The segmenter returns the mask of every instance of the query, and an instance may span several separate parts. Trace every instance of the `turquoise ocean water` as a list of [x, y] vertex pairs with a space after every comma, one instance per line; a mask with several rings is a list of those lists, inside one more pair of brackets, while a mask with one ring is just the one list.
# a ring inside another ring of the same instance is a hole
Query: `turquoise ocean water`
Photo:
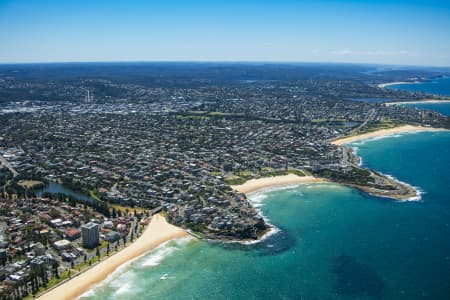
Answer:
[[[83, 299], [363, 299], [450, 299], [450, 132], [422, 132], [368, 140], [351, 144], [363, 158], [363, 164], [418, 187], [422, 192], [420, 201], [401, 202], [370, 196], [353, 189], [335, 184], [309, 184], [254, 193], [249, 198], [280, 231], [255, 245], [225, 244], [213, 244], [188, 238], [170, 242], [119, 269], [104, 282], [84, 295]], [[165, 273], [167, 280], [160, 279]]]

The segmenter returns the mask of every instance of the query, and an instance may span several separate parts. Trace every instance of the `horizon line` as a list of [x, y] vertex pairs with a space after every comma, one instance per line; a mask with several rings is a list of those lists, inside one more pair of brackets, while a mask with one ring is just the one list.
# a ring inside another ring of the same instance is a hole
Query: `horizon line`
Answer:
[[319, 64], [364, 65], [380, 66], [399, 67], [417, 67], [440, 68], [450, 68], [450, 65], [437, 65], [415, 64], [398, 64], [382, 63], [360, 62], [347, 62], [325, 61], [307, 61], [261, 60], [103, 60], [88, 60], [84, 61], [40, 61], [18, 62], [0, 62], [0, 66], [9, 65], [33, 65], [56, 64], [83, 64], [106, 63], [182, 63], [191, 63], [206, 64], [210, 63], [233, 64], [258, 64], [262, 63], [269, 64], [283, 64], [287, 65], [300, 64]]

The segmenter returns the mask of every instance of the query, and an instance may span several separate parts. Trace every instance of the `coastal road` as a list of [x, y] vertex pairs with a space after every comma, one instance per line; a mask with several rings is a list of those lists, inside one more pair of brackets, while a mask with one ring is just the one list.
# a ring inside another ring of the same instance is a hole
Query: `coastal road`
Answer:
[[342, 134], [329, 140], [331, 142], [340, 138], [343, 136], [351, 135], [352, 134], [359, 131], [362, 128], [370, 121], [376, 116], [376, 109], [371, 109], [367, 118], [357, 127], [353, 129], [347, 133]]
[[15, 177], [19, 175], [19, 174], [7, 160], [1, 155], [0, 156], [0, 163], [10, 170], [13, 174], [13, 177]]
[[370, 121], [374, 118], [376, 111], [376, 109], [371, 109], [371, 110], [368, 117], [367, 117], [365, 121], [356, 128], [351, 131], [351, 133], [352, 133], [356, 132], [362, 128]]

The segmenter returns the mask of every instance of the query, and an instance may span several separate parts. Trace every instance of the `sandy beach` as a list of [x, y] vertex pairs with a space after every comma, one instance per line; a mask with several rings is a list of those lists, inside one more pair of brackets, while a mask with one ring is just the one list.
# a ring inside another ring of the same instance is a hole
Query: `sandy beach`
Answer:
[[386, 83], [378, 84], [379, 89], [380, 88], [384, 88], [391, 85], [404, 84], [411, 84], [416, 82], [389, 82], [391, 83]]
[[423, 99], [425, 100], [413, 101], [405, 101], [393, 102], [389, 102], [383, 103], [387, 106], [395, 105], [410, 104], [433, 104], [446, 103], [450, 103], [450, 100], [431, 100]]
[[102, 261], [98, 264], [68, 281], [37, 298], [43, 300], [59, 300], [74, 299], [80, 296], [94, 285], [105, 279], [120, 266], [125, 263], [146, 253], [161, 244], [172, 239], [187, 236], [187, 233], [183, 230], [166, 222], [165, 218], [159, 215], [155, 215], [141, 236], [137, 240], [127, 247], [119, 252]]
[[317, 178], [312, 176], [300, 176], [293, 174], [286, 175], [262, 178], [256, 179], [252, 179], [248, 181], [241, 185], [230, 186], [235, 190], [242, 193], [249, 193], [264, 189], [275, 187], [284, 186], [294, 185], [304, 183], [313, 183], [326, 182], [326, 180], [321, 178]]
[[347, 137], [341, 138], [330, 142], [335, 145], [341, 145], [361, 140], [371, 138], [384, 136], [393, 134], [413, 132], [426, 131], [446, 131], [446, 129], [420, 126], [406, 125], [401, 126], [387, 129], [383, 129], [379, 130], [358, 135]]

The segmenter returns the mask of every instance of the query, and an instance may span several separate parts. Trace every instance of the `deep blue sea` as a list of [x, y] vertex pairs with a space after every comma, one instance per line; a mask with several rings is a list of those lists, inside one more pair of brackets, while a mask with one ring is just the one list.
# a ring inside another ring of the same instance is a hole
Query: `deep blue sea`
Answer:
[[441, 77], [443, 78], [438, 78], [428, 82], [424, 82], [409, 84], [402, 84], [390, 85], [386, 87], [392, 89], [404, 90], [412, 92], [421, 92], [438, 95], [446, 96], [450, 96], [450, 77]]
[[[416, 186], [422, 193], [420, 201], [401, 202], [370, 196], [356, 190], [336, 184], [309, 184], [255, 193], [249, 195], [253, 202], [279, 231], [262, 242], [254, 245], [226, 244], [213, 244], [188, 238], [169, 242], [118, 270], [105, 281], [84, 295], [82, 299], [303, 299], [450, 299], [450, 132], [420, 132], [362, 141], [352, 144], [362, 157], [364, 165], [395, 177]], [[168, 273], [166, 281], [159, 278]], [[445, 110], [450, 110], [450, 104], [446, 104]]]
[[[439, 95], [446, 96], [450, 96], [450, 77], [442, 77], [429, 82], [424, 82], [409, 84], [403, 84], [393, 85], [387, 86], [387, 88], [404, 90], [412, 92], [421, 92]], [[412, 103], [410, 104], [402, 104], [403, 106], [414, 107], [421, 109], [433, 110], [442, 113], [442, 114], [450, 116], [450, 103]]]

